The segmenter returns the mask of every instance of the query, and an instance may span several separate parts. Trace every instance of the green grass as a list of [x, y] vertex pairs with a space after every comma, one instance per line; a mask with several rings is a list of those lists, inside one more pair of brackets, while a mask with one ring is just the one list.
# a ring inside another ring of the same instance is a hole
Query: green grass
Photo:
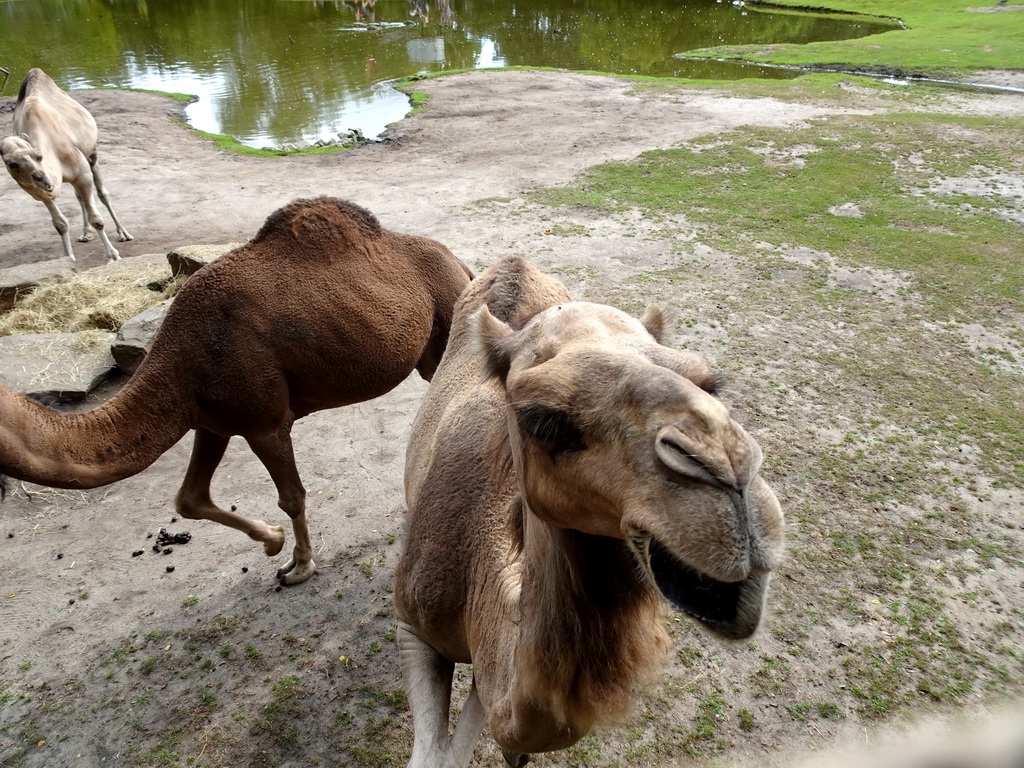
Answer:
[[188, 103], [198, 100], [198, 96], [191, 94], [139, 88], [106, 86], [95, 86], [96, 89], [122, 90], [144, 93], [151, 93], [167, 97], [179, 102]]
[[[961, 76], [973, 71], [1004, 68], [1024, 70], [1024, 12], [977, 13], [966, 9], [988, 5], [970, 0], [828, 0], [828, 8], [840, 11], [900, 18], [908, 29], [890, 31], [857, 39], [796, 45], [756, 45], [724, 46], [686, 51], [687, 56], [705, 57], [710, 56], [786, 65], [854, 67], [868, 71], [902, 73], [920, 73], [935, 76]], [[774, 4], [798, 7], [806, 5], [805, 0], [773, 0]], [[747, 11], [756, 11], [758, 5], [748, 2]]]
[[[999, 207], [966, 207], [963, 197], [930, 192], [926, 186], [931, 175], [977, 177], [1001, 169], [1020, 171], [1024, 165], [1024, 119], [954, 118], [908, 113], [869, 117], [834, 118], [783, 134], [771, 129], [744, 128], [742, 133], [712, 136], [683, 148], [645, 152], [635, 162], [609, 164], [591, 168], [581, 185], [538, 192], [533, 198], [549, 205], [579, 205], [609, 211], [637, 208], [648, 213], [683, 214], [707, 226], [714, 246], [749, 249], [749, 242], [798, 243], [850, 262], [890, 269], [914, 270], [935, 302], [948, 314], [967, 302], [1021, 305], [1024, 262], [1008, 257], [1019, 248], [1019, 226], [1001, 218]], [[861, 207], [863, 218], [834, 216], [828, 209], [851, 202]], [[924, 158], [926, 170], [909, 163], [911, 156]], [[787, 160], [795, 152], [805, 159], [802, 167]]]

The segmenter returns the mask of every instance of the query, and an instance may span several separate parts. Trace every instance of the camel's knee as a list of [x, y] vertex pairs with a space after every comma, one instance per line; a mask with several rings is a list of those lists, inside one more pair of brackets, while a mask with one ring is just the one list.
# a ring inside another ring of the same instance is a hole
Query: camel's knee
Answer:
[[278, 504], [281, 509], [293, 520], [301, 516], [305, 511], [305, 505], [306, 493], [305, 488], [299, 488], [279, 495]]

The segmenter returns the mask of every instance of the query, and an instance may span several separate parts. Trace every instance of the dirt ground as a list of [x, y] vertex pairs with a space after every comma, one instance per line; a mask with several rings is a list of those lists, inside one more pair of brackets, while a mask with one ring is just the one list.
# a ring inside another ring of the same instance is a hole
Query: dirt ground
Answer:
[[[187, 438], [138, 476], [86, 493], [19, 487], [0, 507], [0, 760], [19, 765], [402, 765], [412, 742], [390, 626], [390, 572], [401, 544], [402, 474], [405, 442], [425, 384], [414, 377], [378, 400], [305, 418], [294, 430], [298, 464], [308, 491], [310, 523], [320, 572], [306, 584], [280, 591], [273, 576], [289, 551], [268, 561], [256, 543], [212, 523], [173, 521], [173, 498], [191, 451]], [[292, 199], [326, 194], [350, 199], [374, 211], [386, 227], [437, 238], [478, 270], [505, 253], [522, 253], [561, 276], [575, 294], [599, 299], [603, 290], [674, 260], [678, 243], [619, 236], [624, 229], [657, 225], [639, 220], [598, 222], [601, 235], [552, 243], [549, 222], [528, 215], [495, 216], [492, 209], [537, 187], [569, 183], [589, 166], [745, 125], [788, 126], [851, 106], [736, 98], [710, 92], [632, 93], [629, 85], [613, 78], [546, 72], [476, 72], [424, 82], [417, 87], [432, 94], [428, 110], [396, 125], [389, 141], [334, 155], [296, 158], [255, 158], [221, 152], [176, 122], [181, 107], [159, 95], [111, 90], [76, 93], [97, 118], [101, 134], [100, 161], [115, 209], [136, 240], [118, 245], [124, 257], [165, 252], [180, 245], [246, 240], [269, 213]], [[5, 176], [0, 182], [0, 267], [58, 258], [61, 248], [44, 210]], [[233, 442], [214, 482], [214, 498], [260, 520], [282, 522], [269, 478], [251, 453]], [[763, 759], [808, 746], [806, 722], [778, 717], [750, 735], [732, 727], [717, 753], [724, 763]], [[629, 730], [597, 735], [569, 756], [542, 757], [539, 764], [661, 765], [668, 761], [655, 753], [629, 758], [625, 749], [588, 757], [595, 744], [630, 741]], [[192, 532], [193, 539], [166, 556], [153, 553], [149, 536], [161, 527]], [[855, 719], [821, 726], [813, 749], [864, 732]], [[738, 688], [756, 660], [743, 660], [744, 648], [717, 649]], [[986, 97], [985, 109], [1010, 114], [1024, 112], [1020, 96]], [[102, 264], [102, 247], [75, 242], [79, 270]], [[827, 653], [856, 639], [826, 631], [809, 639]], [[498, 766], [501, 755], [486, 740], [477, 752], [477, 765]], [[681, 686], [679, 712], [691, 718], [700, 704]], [[68, 188], [62, 206], [75, 227], [80, 212]], [[730, 267], [721, 253], [702, 255], [727, 279]], [[949, 109], [972, 110], [971, 96], [958, 95]], [[669, 710], [628, 728], [656, 727]], [[855, 109], [868, 112], [880, 107], [865, 95]], [[737, 382], [739, 399], [757, 388], [753, 382]], [[784, 505], [795, 480], [778, 484]], [[792, 425], [795, 434], [814, 428], [810, 423]], [[713, 645], [695, 633], [685, 642]], [[819, 683], [806, 682], [808, 700]]]

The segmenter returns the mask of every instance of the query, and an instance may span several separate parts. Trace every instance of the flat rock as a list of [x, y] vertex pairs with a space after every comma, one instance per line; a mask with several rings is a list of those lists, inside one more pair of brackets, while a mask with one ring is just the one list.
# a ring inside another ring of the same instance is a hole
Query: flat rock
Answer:
[[138, 282], [145, 285], [154, 280], [165, 277], [169, 281], [171, 274], [167, 267], [167, 256], [163, 254], [142, 254], [137, 256], [127, 257], [87, 270], [84, 274], [91, 276], [104, 277], [118, 277], [125, 276], [129, 278], [136, 277]]
[[48, 397], [64, 402], [72, 402], [83, 398], [106, 379], [116, 367], [110, 349], [115, 337], [113, 333], [91, 331], [79, 333], [30, 334], [0, 337], [0, 380], [16, 391], [29, 395]]
[[71, 262], [63, 258], [0, 269], [0, 312], [4, 312], [13, 307], [19, 297], [30, 292], [39, 285], [47, 283], [64, 282], [72, 276]]
[[132, 374], [142, 362], [152, 345], [152, 341], [160, 327], [172, 302], [170, 298], [151, 307], [124, 323], [118, 331], [115, 340], [111, 346], [111, 353], [119, 368], [126, 373]]
[[166, 257], [171, 269], [172, 275], [186, 274], [191, 275], [199, 269], [215, 260], [224, 254], [241, 246], [244, 243], [231, 243], [219, 245], [198, 245], [182, 246], [168, 253]]

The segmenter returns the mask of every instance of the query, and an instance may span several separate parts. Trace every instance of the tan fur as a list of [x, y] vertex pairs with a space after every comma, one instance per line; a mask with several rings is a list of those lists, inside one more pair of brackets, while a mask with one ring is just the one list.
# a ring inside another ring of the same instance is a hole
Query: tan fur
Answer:
[[271, 215], [256, 238], [196, 273], [179, 292], [143, 364], [115, 397], [97, 409], [80, 415], [62, 415], [0, 385], [0, 472], [19, 479], [56, 487], [89, 488], [112, 482], [143, 470], [191, 429], [197, 430], [192, 459], [176, 503], [183, 517], [214, 520], [242, 530], [275, 554], [283, 547], [284, 530], [218, 508], [209, 497], [210, 480], [231, 435], [243, 435], [270, 473], [279, 491], [279, 505], [292, 517], [296, 540], [295, 558], [284, 570], [285, 583], [297, 583], [312, 574], [303, 488], [294, 464], [290, 436], [292, 421], [315, 411], [367, 400], [391, 390], [414, 369], [429, 381], [446, 347], [454, 303], [472, 274], [444, 245], [430, 239], [386, 231], [368, 211], [339, 199], [298, 200]]
[[100, 234], [108, 261], [121, 258], [105, 233], [103, 220], [95, 206], [94, 191], [112, 215], [120, 242], [134, 239], [122, 226], [112, 208], [101, 178], [97, 162], [98, 131], [92, 115], [82, 106], [66, 94], [41, 70], [36, 68], [29, 71], [21, 86], [13, 117], [14, 134], [0, 142], [0, 154], [11, 176], [30, 196], [44, 204], [50, 213], [53, 224], [61, 238], [65, 256], [75, 261], [70, 241], [68, 220], [55, 204], [64, 181], [72, 184], [82, 210], [83, 226], [79, 241], [85, 242], [94, 238], [89, 226]]
[[[760, 450], [711, 393], [717, 380], [702, 357], [659, 345], [665, 322], [659, 310], [649, 308], [640, 322], [610, 307], [572, 301], [562, 285], [519, 258], [501, 260], [472, 283], [457, 304], [449, 349], [418, 415], [407, 454], [406, 481], [409, 520], [395, 588], [402, 667], [414, 719], [415, 740], [411, 768], [468, 765], [481, 727], [486, 723], [510, 765], [519, 765], [526, 754], [569, 747], [594, 727], [627, 714], [637, 685], [658, 669], [669, 643], [661, 619], [665, 596], [715, 634], [727, 638], [749, 637], [760, 621], [768, 576], [783, 553], [782, 515], [773, 493], [759, 476]], [[453, 734], [447, 720], [451, 670], [455, 662], [473, 663], [474, 685]]]

